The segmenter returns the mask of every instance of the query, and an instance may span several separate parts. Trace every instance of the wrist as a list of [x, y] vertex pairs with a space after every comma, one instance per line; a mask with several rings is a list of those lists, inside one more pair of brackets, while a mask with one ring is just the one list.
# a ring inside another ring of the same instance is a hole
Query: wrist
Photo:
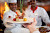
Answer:
[[27, 28], [31, 31], [29, 32], [32, 33], [37, 30], [36, 29], [35, 27], [34, 27], [31, 27]]
[[37, 30], [34, 30], [32, 31], [29, 32], [32, 33], [36, 31]]

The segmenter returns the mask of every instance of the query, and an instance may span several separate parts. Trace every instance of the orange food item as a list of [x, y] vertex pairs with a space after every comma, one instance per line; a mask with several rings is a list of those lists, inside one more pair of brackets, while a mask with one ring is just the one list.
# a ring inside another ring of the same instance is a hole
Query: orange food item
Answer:
[[24, 18], [24, 21], [27, 21], [27, 18]]
[[18, 16], [15, 17], [18, 18]]
[[18, 15], [17, 11], [16, 14]]

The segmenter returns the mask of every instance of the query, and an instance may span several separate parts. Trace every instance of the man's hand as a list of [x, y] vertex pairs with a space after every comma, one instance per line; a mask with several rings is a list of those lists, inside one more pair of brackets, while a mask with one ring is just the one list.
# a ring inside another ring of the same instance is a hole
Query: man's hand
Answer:
[[34, 26], [35, 27], [37, 23], [36, 19], [34, 17], [34, 22], [30, 24], [26, 23], [27, 24], [23, 24], [23, 26], [28, 28], [29, 27]]
[[36, 27], [37, 22], [34, 17], [34, 22], [30, 24], [27, 24], [29, 23], [22, 25], [25, 27], [29, 29], [30, 31], [30, 33], [32, 33], [36, 30], [35, 25]]

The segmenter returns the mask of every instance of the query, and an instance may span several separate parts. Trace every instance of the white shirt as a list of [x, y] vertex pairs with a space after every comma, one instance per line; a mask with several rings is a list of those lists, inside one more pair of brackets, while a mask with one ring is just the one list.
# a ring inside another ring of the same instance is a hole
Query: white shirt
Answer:
[[26, 17], [36, 18], [37, 22], [37, 26], [41, 26], [42, 24], [41, 18], [42, 20], [43, 18], [43, 20], [46, 24], [49, 23], [50, 23], [50, 20], [48, 15], [45, 9], [44, 9], [40, 7], [37, 8], [33, 14], [33, 11], [31, 9], [31, 7], [30, 7], [26, 9], [25, 14]]
[[[5, 33], [10, 33], [8, 32], [15, 33], [30, 33], [29, 29], [25, 28], [17, 28], [19, 27], [15, 28], [10, 31], [11, 30], [6, 30]], [[32, 33], [41, 33], [39, 31], [35, 31]]]
[[[9, 10], [8, 12], [4, 13], [4, 16], [3, 16], [3, 22], [6, 27], [6, 28], [10, 28], [10, 29], [13, 28], [15, 26], [16, 27], [16, 25], [18, 25], [18, 24], [7, 24], [7, 22], [5, 20], [8, 19], [9, 16], [11, 16], [12, 18], [15, 18], [15, 15], [18, 15], [14, 12], [12, 10]], [[12, 20], [13, 20], [13, 19]], [[20, 24], [19, 24], [20, 25]]]

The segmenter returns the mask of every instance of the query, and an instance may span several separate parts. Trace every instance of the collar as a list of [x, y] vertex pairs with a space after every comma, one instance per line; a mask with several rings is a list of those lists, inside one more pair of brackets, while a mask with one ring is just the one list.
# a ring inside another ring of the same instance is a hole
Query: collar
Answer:
[[33, 11], [33, 14], [35, 11], [36, 10], [37, 10], [38, 6], [36, 6], [36, 9], [34, 10], [33, 10], [31, 6], [31, 10]]
[[14, 12], [10, 9], [9, 10], [10, 12]]
[[17, 14], [15, 12], [10, 9], [9, 10], [10, 12], [14, 14]]

